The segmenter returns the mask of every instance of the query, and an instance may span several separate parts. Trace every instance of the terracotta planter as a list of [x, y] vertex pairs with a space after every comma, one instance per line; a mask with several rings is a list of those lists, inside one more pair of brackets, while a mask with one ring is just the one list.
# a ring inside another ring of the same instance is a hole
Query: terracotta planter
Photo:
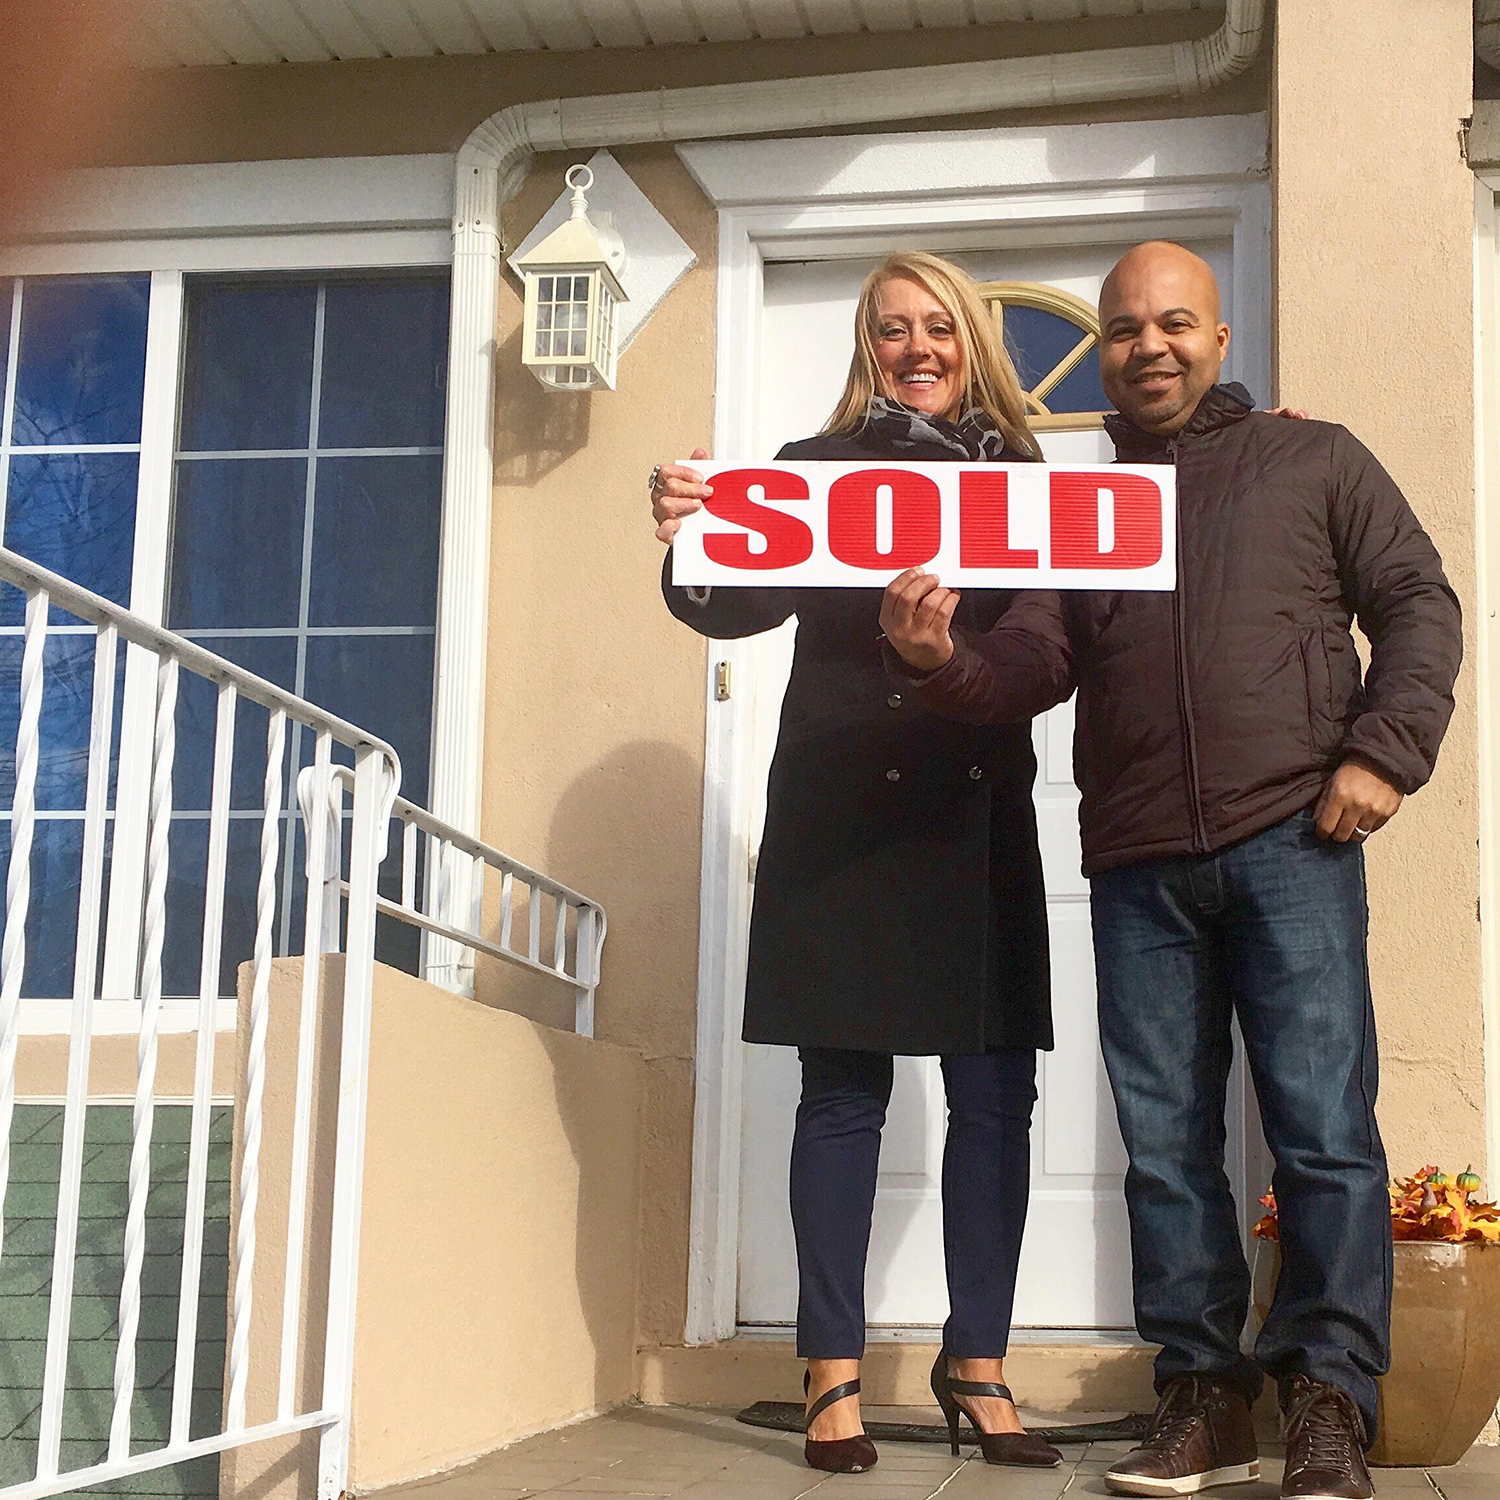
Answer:
[[[1396, 1244], [1392, 1320], [1392, 1367], [1379, 1388], [1379, 1440], [1368, 1456], [1372, 1464], [1383, 1466], [1446, 1466], [1457, 1462], [1468, 1450], [1500, 1403], [1500, 1247], [1405, 1241]], [[1279, 1268], [1279, 1245], [1258, 1240], [1253, 1270], [1252, 1325], [1257, 1331], [1267, 1313]]]

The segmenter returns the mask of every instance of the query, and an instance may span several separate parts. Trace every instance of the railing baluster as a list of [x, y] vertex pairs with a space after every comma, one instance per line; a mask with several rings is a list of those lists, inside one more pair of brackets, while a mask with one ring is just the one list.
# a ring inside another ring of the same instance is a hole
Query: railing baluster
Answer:
[[575, 1033], [590, 1038], [594, 1033], [595, 942], [594, 908], [588, 905], [579, 905], [575, 935], [575, 973], [577, 981], [575, 992]]
[[278, 856], [281, 842], [282, 765], [286, 720], [285, 712], [277, 708], [270, 713], [257, 897], [257, 927], [254, 951], [249, 1043], [247, 1060], [245, 1117], [243, 1121], [239, 1220], [236, 1239], [236, 1265], [227, 1424], [231, 1432], [245, 1427], [256, 1228], [272, 940], [275, 912]]
[[218, 1008], [237, 694], [233, 683], [221, 683], [218, 688], [201, 946], [195, 1066], [173, 1389], [170, 1441], [177, 1445], [189, 1441], [196, 1350], [217, 1017]]
[[3, 1255], [4, 1224], [3, 1205], [8, 1183], [20, 995], [26, 956], [25, 929], [30, 901], [30, 863], [35, 821], [35, 788], [39, 756], [39, 723], [43, 691], [44, 656], [49, 599], [41, 589], [27, 598], [15, 765], [5, 931], [0, 950], [0, 1251]]
[[113, 626], [102, 626], [96, 632], [79, 903], [76, 938], [68, 1074], [38, 1445], [37, 1478], [57, 1475], [78, 1228], [94, 1003], [98, 966], [98, 942], [103, 890], [106, 819], [112, 742], [117, 634]]
[[507, 870], [502, 874], [500, 905], [500, 926], [499, 947], [508, 950], [511, 946], [514, 909], [514, 876]]
[[555, 923], [553, 961], [553, 967], [560, 976], [566, 977], [567, 927], [568, 904], [562, 894], [554, 893]]
[[283, 1323], [279, 1375], [278, 1420], [287, 1420], [293, 1413], [302, 1284], [317, 1015], [320, 988], [321, 954], [329, 836], [329, 800], [332, 739], [326, 732], [316, 737], [310, 804], [313, 813], [305, 822], [307, 885], [305, 911], [302, 986], [284, 1289]]
[[528, 945], [528, 957], [532, 963], [540, 962], [541, 916], [542, 893], [535, 882], [528, 884], [528, 910], [529, 922]]
[[401, 904], [410, 909], [415, 909], [416, 890], [417, 854], [418, 829], [415, 823], [408, 821], [403, 824], [402, 843], [402, 867]]
[[120, 1299], [109, 1457], [117, 1462], [130, 1455], [131, 1407], [135, 1385], [136, 1350], [146, 1232], [145, 1218], [150, 1187], [150, 1150], [153, 1127], [169, 856], [178, 664], [174, 657], [159, 658], [150, 805], [146, 907], [143, 928], [142, 996], [124, 1251], [124, 1272]]

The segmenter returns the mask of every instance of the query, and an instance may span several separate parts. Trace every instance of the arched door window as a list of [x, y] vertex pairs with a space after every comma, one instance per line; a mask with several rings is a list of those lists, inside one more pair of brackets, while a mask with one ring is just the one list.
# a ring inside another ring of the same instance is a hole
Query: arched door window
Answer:
[[989, 282], [980, 284], [980, 292], [996, 322], [1017, 369], [1025, 396], [1030, 425], [1037, 432], [1098, 429], [1112, 407], [1104, 393], [1098, 367], [1100, 327], [1097, 309], [1077, 295], [1045, 284], [1028, 282]]

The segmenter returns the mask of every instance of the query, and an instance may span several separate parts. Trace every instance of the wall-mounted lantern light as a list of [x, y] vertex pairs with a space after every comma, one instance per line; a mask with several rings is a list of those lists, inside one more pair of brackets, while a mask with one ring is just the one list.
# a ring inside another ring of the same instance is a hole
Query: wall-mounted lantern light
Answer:
[[619, 337], [617, 307], [627, 299], [617, 278], [625, 261], [624, 246], [610, 224], [595, 225], [587, 216], [586, 193], [595, 180], [588, 165], [574, 165], [565, 176], [571, 195], [571, 217], [514, 264], [524, 279], [523, 363], [551, 390], [582, 391], [615, 387]]

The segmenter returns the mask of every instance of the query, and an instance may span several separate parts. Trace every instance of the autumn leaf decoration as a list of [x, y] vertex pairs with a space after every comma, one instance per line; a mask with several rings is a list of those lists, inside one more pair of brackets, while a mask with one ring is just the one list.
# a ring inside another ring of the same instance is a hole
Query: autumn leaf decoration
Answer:
[[[1430, 1165], [1417, 1174], [1391, 1183], [1389, 1189], [1393, 1238], [1398, 1241], [1500, 1244], [1500, 1206], [1493, 1202], [1475, 1201], [1482, 1182], [1470, 1169], [1455, 1178]], [[1259, 1200], [1268, 1211], [1253, 1229], [1256, 1237], [1275, 1241], [1280, 1237], [1275, 1196], [1269, 1192]]]

